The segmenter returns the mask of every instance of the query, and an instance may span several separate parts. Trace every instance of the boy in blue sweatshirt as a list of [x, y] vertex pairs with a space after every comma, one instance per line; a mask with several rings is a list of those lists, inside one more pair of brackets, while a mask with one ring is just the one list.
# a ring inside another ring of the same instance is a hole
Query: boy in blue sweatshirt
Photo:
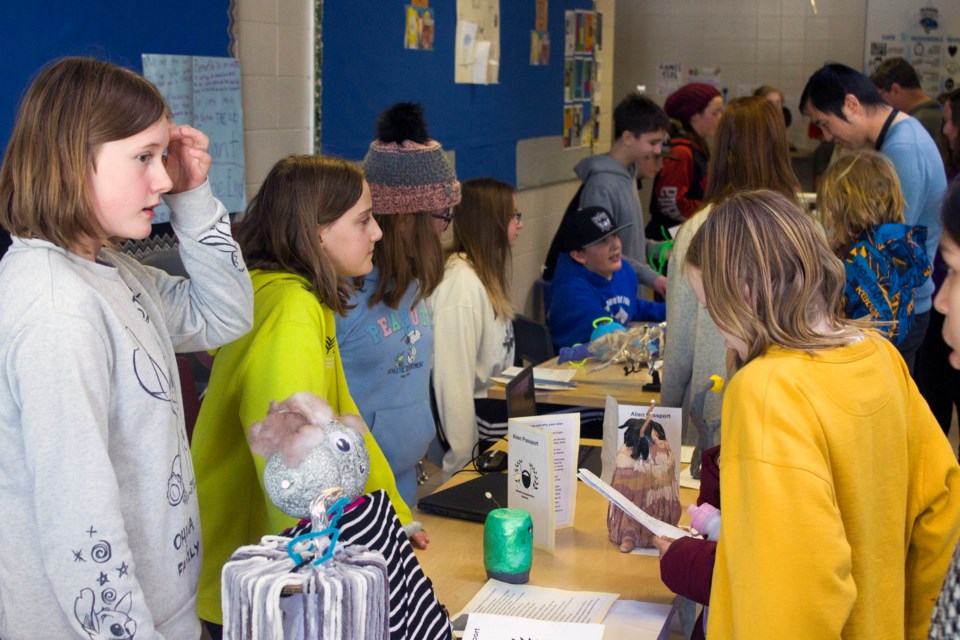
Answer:
[[608, 317], [624, 325], [633, 321], [665, 321], [665, 304], [645, 300], [638, 297], [638, 278], [632, 266], [621, 257], [621, 241], [616, 233], [633, 222], [615, 228], [610, 213], [601, 207], [586, 207], [565, 218], [556, 234], [561, 253], [552, 282], [551, 300], [546, 319], [557, 349], [589, 341], [596, 318]]

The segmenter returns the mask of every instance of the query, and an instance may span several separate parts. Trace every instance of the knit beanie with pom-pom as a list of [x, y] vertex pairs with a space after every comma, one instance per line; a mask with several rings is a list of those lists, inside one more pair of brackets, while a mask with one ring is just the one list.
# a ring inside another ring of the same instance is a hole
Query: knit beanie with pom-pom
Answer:
[[446, 157], [440, 144], [428, 136], [421, 105], [412, 103], [397, 103], [379, 115], [377, 126], [377, 140], [372, 142], [363, 163], [365, 176], [370, 186], [374, 214], [394, 214], [446, 210], [460, 202], [461, 188], [452, 165]]

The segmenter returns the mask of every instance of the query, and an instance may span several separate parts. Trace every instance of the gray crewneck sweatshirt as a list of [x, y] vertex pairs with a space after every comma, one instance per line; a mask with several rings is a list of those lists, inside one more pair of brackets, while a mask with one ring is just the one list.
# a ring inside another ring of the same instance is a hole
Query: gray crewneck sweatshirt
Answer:
[[232, 238], [226, 211], [205, 184], [189, 192], [167, 197], [189, 280], [173, 277], [112, 250], [102, 249], [93, 263], [42, 240], [17, 238], [0, 264], [0, 439], [0, 511], [0, 545], [6, 552], [0, 568], [0, 637], [7, 638], [199, 638], [200, 628], [196, 613], [196, 593], [200, 564], [200, 529], [193, 471], [184, 425], [180, 384], [174, 352], [208, 349], [237, 338], [249, 329], [252, 317], [252, 287], [239, 250]]

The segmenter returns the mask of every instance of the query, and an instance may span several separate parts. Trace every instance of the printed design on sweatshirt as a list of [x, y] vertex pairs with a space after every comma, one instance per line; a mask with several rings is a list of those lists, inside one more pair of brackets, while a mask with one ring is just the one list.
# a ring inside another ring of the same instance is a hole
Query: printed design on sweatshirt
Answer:
[[227, 215], [223, 215], [219, 220], [204, 233], [199, 240], [201, 244], [215, 248], [220, 251], [230, 255], [232, 264], [238, 271], [242, 272], [246, 270], [244, 266], [240, 264], [240, 251], [230, 231], [230, 222]]
[[132, 356], [132, 365], [140, 387], [155, 399], [167, 402], [172, 402], [170, 382], [164, 367], [148, 351], [146, 347], [133, 330], [126, 328], [132, 339], [136, 344]]
[[621, 324], [626, 324], [630, 318], [630, 309], [632, 301], [627, 296], [619, 295], [615, 295], [606, 300], [604, 308], [607, 313], [617, 322]]
[[150, 323], [150, 319], [144, 308], [140, 302], [140, 299], [143, 294], [141, 290], [140, 292], [133, 293], [131, 300], [139, 314], [140, 314], [143, 320], [148, 324]]
[[136, 637], [137, 623], [129, 614], [132, 604], [132, 597], [131, 592], [127, 591], [119, 601], [115, 601], [116, 592], [112, 589], [107, 589], [102, 592], [99, 605], [94, 591], [89, 588], [83, 588], [74, 603], [74, 611], [76, 619], [91, 640], [132, 640]]
[[432, 326], [432, 319], [429, 311], [425, 303], [421, 302], [417, 307], [409, 310], [392, 310], [387, 314], [372, 319], [364, 329], [370, 338], [372, 344], [376, 346], [397, 333], [403, 333], [405, 337], [413, 329], [420, 327], [427, 328]]
[[99, 532], [97, 528], [92, 525], [81, 533], [87, 541], [80, 544], [80, 548], [71, 548], [74, 563], [91, 563], [90, 586], [82, 588], [74, 601], [74, 612], [77, 620], [83, 630], [91, 640], [107, 639], [112, 640], [129, 640], [134, 638], [136, 632], [137, 624], [129, 615], [132, 603], [131, 591], [127, 589], [122, 597], [118, 597], [118, 589], [111, 585], [114, 581], [120, 582], [129, 575], [129, 565], [124, 561], [116, 562], [111, 545], [107, 539], [94, 539]]
[[[132, 364], [140, 387], [152, 397], [170, 403], [171, 411], [176, 415], [183, 415], [175, 394], [171, 392], [170, 380], [160, 362], [149, 353], [145, 345], [130, 328], [125, 327], [137, 346], [133, 351]], [[178, 451], [173, 459], [166, 494], [168, 502], [172, 507], [187, 503], [190, 496], [195, 492], [195, 479], [191, 476], [188, 481], [184, 481], [183, 460], [187, 459], [189, 447], [182, 430], [178, 429]]]
[[513, 350], [515, 342], [514, 328], [512, 322], [507, 321], [505, 336], [502, 345], [505, 353]]
[[403, 335], [401, 340], [406, 346], [403, 350], [395, 356], [392, 367], [386, 372], [390, 375], [394, 375], [399, 374], [401, 378], [409, 376], [411, 371], [418, 369], [424, 366], [423, 362], [417, 360], [417, 352], [416, 343], [421, 339], [422, 335], [419, 330], [411, 326], [407, 328], [407, 332]]

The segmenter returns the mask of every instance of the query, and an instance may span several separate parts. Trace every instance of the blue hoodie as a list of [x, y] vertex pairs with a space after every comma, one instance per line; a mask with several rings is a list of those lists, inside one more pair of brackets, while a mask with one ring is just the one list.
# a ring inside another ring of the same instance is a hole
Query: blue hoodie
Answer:
[[624, 325], [633, 321], [665, 321], [665, 304], [648, 301], [637, 297], [638, 281], [635, 271], [626, 260], [622, 260], [622, 268], [614, 273], [610, 280], [590, 271], [566, 254], [560, 254], [552, 284], [551, 301], [547, 319], [554, 343], [557, 348], [589, 343], [594, 320], [601, 317], [610, 317]]

